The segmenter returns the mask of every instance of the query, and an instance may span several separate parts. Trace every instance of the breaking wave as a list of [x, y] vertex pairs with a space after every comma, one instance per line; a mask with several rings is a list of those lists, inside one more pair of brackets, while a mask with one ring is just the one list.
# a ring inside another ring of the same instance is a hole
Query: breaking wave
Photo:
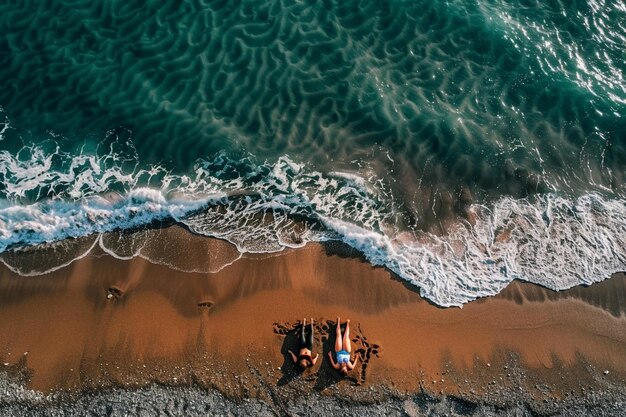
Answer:
[[[250, 155], [235, 159], [221, 152], [211, 161], [201, 160], [196, 163], [193, 176], [173, 174], [158, 166], [127, 171], [114, 161], [131, 161], [112, 151], [103, 156], [63, 153], [56, 145], [52, 153], [39, 146], [32, 146], [14, 155], [6, 151], [0, 152], [0, 182], [2, 186], [0, 217], [0, 250], [3, 256], [37, 245], [92, 236], [114, 231], [130, 231], [165, 224], [182, 224], [195, 234], [219, 238], [232, 243], [240, 253], [269, 253], [314, 242], [341, 240], [364, 254], [373, 265], [385, 266], [410, 283], [418, 286], [422, 295], [442, 306], [458, 306], [477, 298], [496, 294], [514, 279], [525, 280], [557, 290], [599, 281], [626, 267], [626, 200], [590, 193], [574, 198], [551, 193], [522, 199], [503, 197], [489, 204], [470, 204], [465, 217], [456, 219], [443, 234], [398, 229], [396, 220], [401, 214], [382, 181], [366, 171], [321, 173], [284, 155], [275, 161], [256, 162]], [[90, 239], [75, 257], [83, 257], [96, 243]], [[56, 264], [49, 264], [47, 271], [72, 262], [61, 257]], [[120, 257], [132, 257], [139, 253], [131, 252]], [[115, 256], [115, 249], [109, 246], [109, 252]], [[115, 149], [115, 139], [108, 149]]]

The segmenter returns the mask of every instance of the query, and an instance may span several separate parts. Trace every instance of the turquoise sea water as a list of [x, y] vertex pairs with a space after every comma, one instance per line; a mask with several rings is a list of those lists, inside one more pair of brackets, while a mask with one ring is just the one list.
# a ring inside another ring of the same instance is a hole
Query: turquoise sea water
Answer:
[[241, 252], [271, 252], [313, 241], [339, 239], [364, 252], [372, 264], [384, 264], [440, 305], [458, 305], [477, 297], [494, 294], [515, 277], [559, 289], [600, 280], [626, 267], [626, 190], [624, 184], [626, 146], [626, 4], [612, 1], [507, 1], [503, 0], [415, 1], [53, 1], [4, 1], [0, 10], [0, 250], [7, 251], [66, 238], [144, 226], [156, 220], [174, 219], [197, 233], [224, 238], [236, 244]]

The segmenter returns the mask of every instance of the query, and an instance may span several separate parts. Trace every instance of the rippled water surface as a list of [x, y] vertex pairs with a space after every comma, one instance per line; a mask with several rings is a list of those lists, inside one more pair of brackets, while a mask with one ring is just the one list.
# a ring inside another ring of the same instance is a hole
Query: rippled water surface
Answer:
[[458, 305], [480, 296], [495, 294], [515, 277], [558, 289], [601, 280], [626, 267], [626, 208], [623, 163], [626, 153], [626, 5], [613, 1], [507, 1], [503, 0], [415, 1], [53, 1], [21, 1], [0, 4], [0, 250], [5, 251], [67, 238], [133, 228], [164, 220], [181, 222], [194, 232], [230, 240], [242, 252], [270, 252], [325, 239], [341, 239], [364, 253], [372, 263], [384, 265], [421, 288], [422, 294], [442, 305]]

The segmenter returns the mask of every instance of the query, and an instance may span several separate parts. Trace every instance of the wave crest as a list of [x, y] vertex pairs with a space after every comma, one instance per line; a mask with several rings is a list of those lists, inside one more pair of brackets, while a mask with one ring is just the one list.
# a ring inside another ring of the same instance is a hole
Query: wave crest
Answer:
[[[284, 156], [273, 162], [256, 163], [250, 155], [236, 160], [222, 153], [211, 160], [197, 161], [193, 176], [177, 175], [156, 167], [125, 171], [117, 165], [106, 165], [117, 157], [112, 153], [99, 157], [83, 154], [73, 157], [56, 149], [51, 155], [33, 146], [28, 150], [29, 160], [0, 154], [3, 200], [0, 210], [0, 249], [6, 262], [18, 248], [117, 231], [148, 228], [156, 222], [178, 223], [197, 234], [221, 239], [232, 243], [239, 253], [275, 252], [313, 242], [341, 240], [363, 253], [372, 264], [385, 266], [407, 281], [419, 287], [422, 295], [442, 306], [458, 306], [477, 298], [496, 294], [514, 279], [525, 280], [557, 290], [604, 280], [612, 273], [626, 269], [626, 201], [593, 193], [574, 198], [551, 194], [540, 195], [525, 199], [502, 198], [488, 205], [470, 204], [468, 219], [458, 219], [444, 235], [395, 229], [396, 210], [381, 180], [368, 181], [366, 172], [336, 172], [323, 174]], [[150, 239], [145, 237], [121, 246], [109, 237], [98, 240], [103, 250], [124, 257], [141, 256], [179, 268], [171, 258], [159, 260], [157, 246], [145, 246]], [[61, 190], [60, 194], [22, 205], [21, 200], [28, 194], [43, 196], [50, 190]], [[227, 261], [217, 261], [207, 271], [223, 267], [239, 257], [228, 252]], [[35, 274], [59, 267], [45, 263]], [[51, 165], [46, 161], [69, 158]], [[85, 256], [85, 248], [77, 254]], [[189, 270], [199, 271], [200, 265]]]

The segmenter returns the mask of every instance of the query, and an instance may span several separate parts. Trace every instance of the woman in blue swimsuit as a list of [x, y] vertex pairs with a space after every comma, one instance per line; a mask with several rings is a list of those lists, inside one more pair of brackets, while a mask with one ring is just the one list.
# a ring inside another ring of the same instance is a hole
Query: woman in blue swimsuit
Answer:
[[332, 366], [344, 374], [347, 374], [349, 370], [353, 370], [358, 361], [358, 356], [356, 356], [354, 362], [351, 361], [351, 343], [349, 333], [350, 329], [349, 328], [350, 320], [346, 320], [346, 326], [343, 338], [341, 332], [340, 318], [338, 316], [337, 320], [336, 337], [335, 345], [336, 363], [334, 360], [331, 352], [328, 353]]

